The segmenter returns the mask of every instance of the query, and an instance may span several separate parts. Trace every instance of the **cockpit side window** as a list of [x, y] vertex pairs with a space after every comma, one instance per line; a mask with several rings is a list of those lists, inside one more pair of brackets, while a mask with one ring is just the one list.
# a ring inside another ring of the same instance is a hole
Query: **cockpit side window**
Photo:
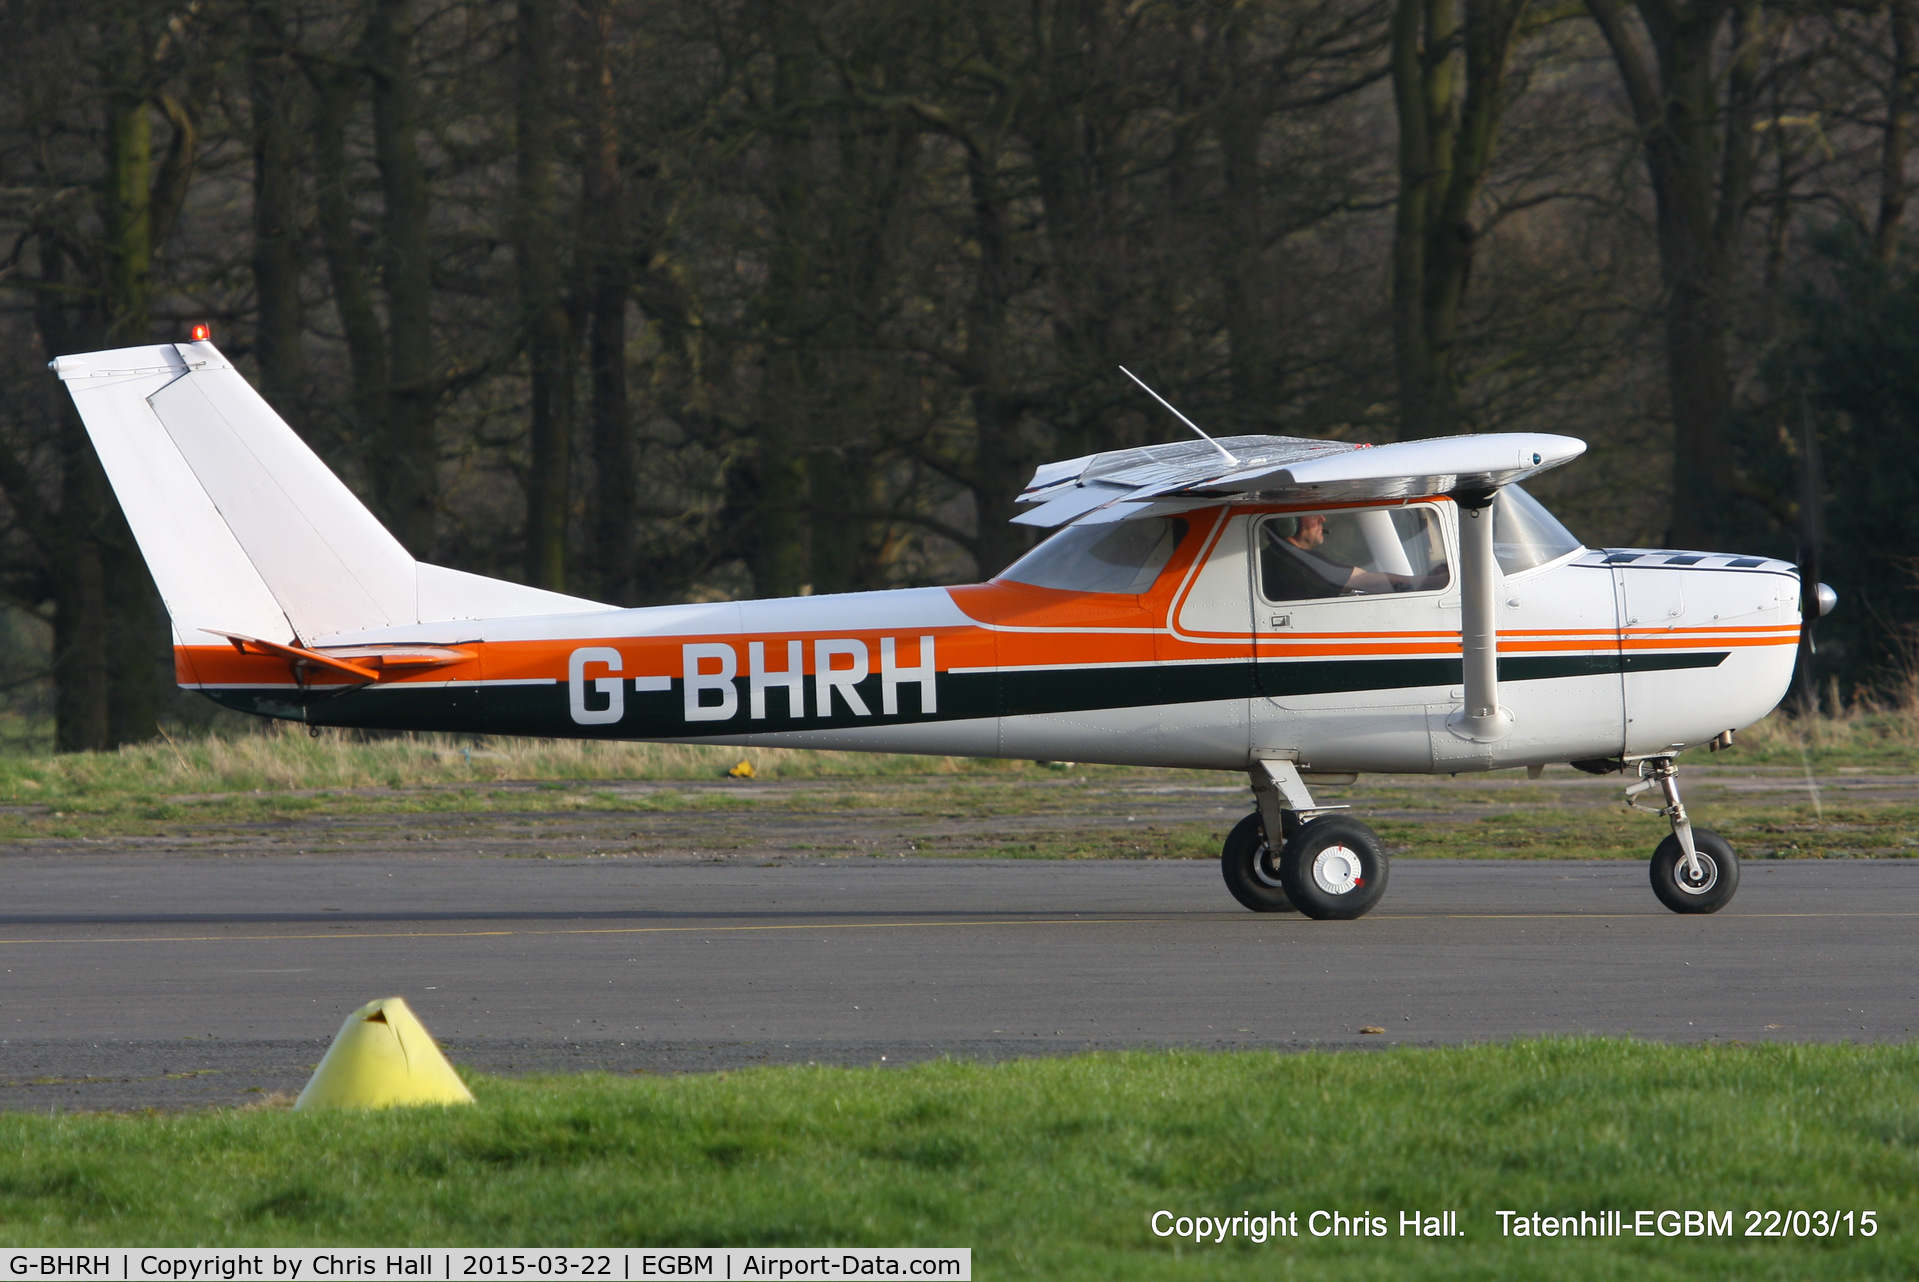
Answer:
[[1509, 485], [1500, 490], [1493, 505], [1495, 558], [1503, 573], [1510, 575], [1538, 567], [1580, 549], [1582, 545], [1544, 506], [1517, 485]]
[[1043, 542], [1002, 572], [998, 578], [1040, 587], [1095, 593], [1139, 594], [1148, 592], [1188, 531], [1187, 521], [1173, 517], [1158, 517], [1087, 526], [1071, 526]]
[[1265, 599], [1275, 602], [1441, 589], [1451, 582], [1444, 541], [1436, 514], [1428, 507], [1350, 510], [1271, 517], [1260, 523], [1258, 537], [1261, 588]]

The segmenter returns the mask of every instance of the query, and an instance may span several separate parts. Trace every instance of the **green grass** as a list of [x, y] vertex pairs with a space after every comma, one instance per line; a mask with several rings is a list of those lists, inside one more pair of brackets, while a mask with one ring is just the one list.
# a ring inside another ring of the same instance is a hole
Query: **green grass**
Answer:
[[259, 733], [162, 739], [105, 753], [0, 755], [0, 804], [36, 804], [65, 796], [110, 793], [219, 794], [312, 789], [403, 788], [437, 784], [535, 780], [553, 782], [710, 779], [721, 776], [738, 761], [751, 758], [760, 777], [776, 779], [970, 773], [1041, 769], [1032, 763], [944, 757], [878, 755], [782, 749], [754, 750], [713, 746], [480, 737], [422, 733], [366, 740], [332, 730], [311, 738], [302, 727], [286, 722], [262, 722]]
[[[1369, 1053], [1131, 1053], [986, 1065], [946, 1062], [899, 1070], [787, 1068], [676, 1078], [475, 1079], [478, 1108], [319, 1115], [269, 1108], [165, 1116], [0, 1116], [0, 1238], [11, 1244], [970, 1245], [978, 1277], [1875, 1277], [1919, 1272], [1919, 1049], [1911, 1046], [1676, 1046], [1580, 1039]], [[1748, 1209], [1877, 1211], [1875, 1238], [1502, 1240], [1495, 1210], [1563, 1212], [1730, 1209], [1742, 1234]], [[1399, 1212], [1456, 1210], [1467, 1237], [1172, 1243], [1147, 1229], [1156, 1210], [1187, 1214], [1370, 1212], [1397, 1226]]]
[[668, 789], [617, 793], [596, 785], [722, 779], [737, 763], [750, 760], [757, 780], [844, 780], [854, 787], [903, 778], [938, 784], [963, 777], [1051, 777], [1057, 772], [1034, 762], [706, 746], [415, 734], [366, 741], [331, 731], [315, 739], [291, 723], [263, 723], [262, 733], [161, 740], [102, 753], [0, 755], [0, 839], [22, 836], [84, 837], [165, 833], [185, 824], [268, 822], [323, 810], [332, 814], [537, 813], [561, 810], [663, 810], [737, 804], [741, 799], [713, 795], [687, 796]]
[[[845, 811], [849, 825], [899, 828], [915, 853], [1018, 858], [1210, 858], [1250, 797], [1221, 795], [1217, 820], [1194, 821], [1190, 795], [1183, 814], [1151, 814], [1154, 787], [1235, 787], [1244, 777], [1232, 773], [832, 752], [419, 735], [365, 741], [338, 732], [311, 739], [297, 726], [268, 725], [264, 733], [161, 741], [109, 753], [0, 757], [0, 840], [202, 836], [228, 842], [279, 834], [303, 848], [335, 848], [381, 837], [376, 825], [318, 831], [314, 825], [347, 816], [390, 816], [416, 834], [460, 815], [482, 824], [567, 815], [618, 826], [623, 816], [701, 811], [713, 814], [716, 849], [732, 849], [722, 834], [753, 826], [755, 810]], [[1895, 794], [1831, 790], [1815, 802], [1807, 781], [1919, 771], [1919, 714], [1879, 711], [1793, 722], [1774, 716], [1741, 737], [1731, 752], [1687, 756], [1686, 794], [1696, 822], [1721, 833], [1747, 858], [1912, 856], [1919, 851], [1919, 806]], [[1517, 774], [1429, 778], [1367, 776], [1355, 786], [1317, 788], [1321, 801], [1351, 803], [1398, 857], [1643, 859], [1659, 838], [1660, 820], [1617, 805], [1620, 776], [1581, 790], [1555, 787], [1578, 777], [1556, 766], [1541, 787], [1510, 786]], [[819, 854], [868, 854], [872, 846], [849, 831], [808, 847]], [[756, 778], [722, 783], [727, 770], [750, 760]]]
[[[1505, 809], [1473, 819], [1440, 823], [1429, 819], [1367, 818], [1393, 855], [1441, 858], [1644, 859], [1666, 830], [1655, 817], [1629, 812], [1623, 806], [1613, 810], [1568, 811], [1549, 807]], [[1818, 815], [1810, 804], [1764, 795], [1689, 801], [1695, 823], [1726, 838], [1743, 859], [1919, 857], [1919, 808], [1909, 804], [1827, 807]]]
[[[987, 759], [573, 740], [546, 740], [422, 734], [364, 740], [332, 730], [315, 739], [290, 722], [262, 722], [258, 733], [171, 738], [97, 754], [0, 753], [0, 806], [64, 807], [125, 798], [156, 806], [212, 798], [365, 790], [400, 790], [532, 780], [562, 785], [604, 781], [711, 780], [746, 758], [763, 780], [885, 780], [916, 776], [1011, 782], [1071, 773], [1099, 775], [1115, 769]], [[1919, 771], [1919, 712], [1855, 711], [1841, 716], [1795, 721], [1776, 714], [1743, 734], [1730, 754], [1686, 758], [1715, 764], [1805, 767], [1824, 772], [1845, 768]]]
[[1905, 772], [1919, 770], [1919, 704], [1909, 700], [1897, 707], [1858, 703], [1834, 715], [1793, 718], [1776, 711], [1738, 736], [1727, 763], [1802, 767], [1819, 773], [1846, 767]]

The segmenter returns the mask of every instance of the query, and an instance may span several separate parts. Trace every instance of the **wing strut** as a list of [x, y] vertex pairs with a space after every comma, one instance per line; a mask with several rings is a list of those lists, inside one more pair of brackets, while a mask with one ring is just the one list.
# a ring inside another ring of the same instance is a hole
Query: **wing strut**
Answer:
[[1512, 714], [1500, 706], [1497, 673], [1497, 639], [1496, 588], [1500, 579], [1494, 551], [1493, 508], [1496, 489], [1455, 493], [1460, 516], [1461, 566], [1461, 633], [1463, 668], [1464, 706], [1447, 721], [1453, 734], [1485, 744], [1505, 737], [1513, 728]]

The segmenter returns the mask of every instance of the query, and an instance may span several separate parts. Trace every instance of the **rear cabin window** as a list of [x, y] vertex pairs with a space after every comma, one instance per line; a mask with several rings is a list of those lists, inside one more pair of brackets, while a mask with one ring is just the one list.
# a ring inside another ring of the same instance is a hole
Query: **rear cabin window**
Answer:
[[1188, 530], [1187, 522], [1179, 518], [1159, 517], [1088, 526], [1071, 526], [1046, 540], [1001, 573], [998, 578], [1040, 587], [1095, 593], [1138, 594], [1148, 592]]
[[1426, 507], [1352, 510], [1280, 516], [1265, 519], [1258, 528], [1260, 576], [1264, 598], [1276, 602], [1441, 589], [1451, 581], [1443, 536], [1434, 512]]

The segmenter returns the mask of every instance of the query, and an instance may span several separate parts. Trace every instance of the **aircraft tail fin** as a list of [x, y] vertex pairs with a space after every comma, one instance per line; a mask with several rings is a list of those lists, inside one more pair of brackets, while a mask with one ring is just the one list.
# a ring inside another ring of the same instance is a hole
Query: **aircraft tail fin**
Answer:
[[190, 644], [217, 644], [229, 631], [308, 644], [327, 636], [444, 620], [604, 609], [596, 603], [418, 563], [209, 342], [158, 345], [61, 357], [50, 364], [69, 390], [169, 611], [177, 640]]

